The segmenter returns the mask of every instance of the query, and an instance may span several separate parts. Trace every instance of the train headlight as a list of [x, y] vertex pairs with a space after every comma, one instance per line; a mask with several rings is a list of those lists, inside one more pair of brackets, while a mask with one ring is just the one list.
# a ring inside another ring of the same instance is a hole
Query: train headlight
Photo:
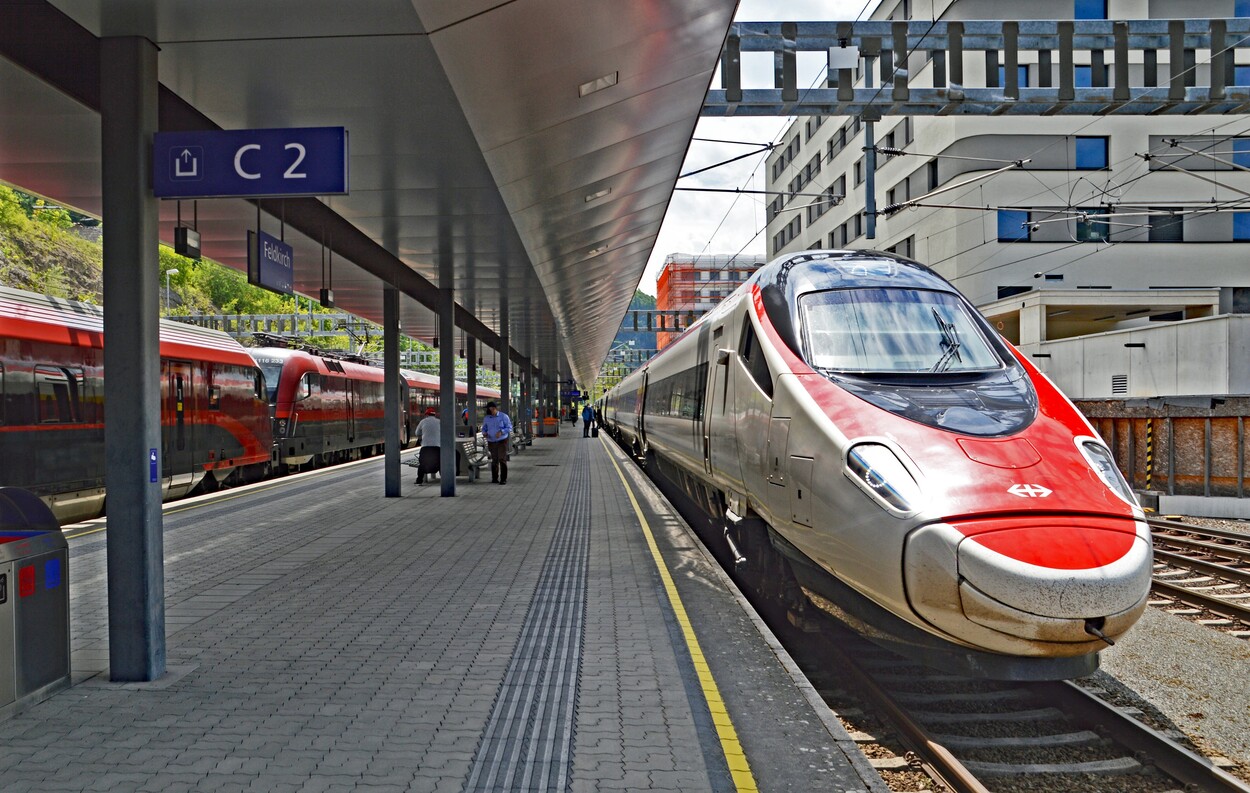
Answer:
[[878, 443], [862, 443], [850, 448], [847, 459], [848, 475], [863, 489], [881, 501], [891, 510], [906, 513], [915, 510], [921, 501], [922, 492], [919, 485], [909, 470], [889, 447]]
[[278, 436], [285, 436], [287, 429], [288, 424], [287, 419], [278, 419], [276, 423], [277, 431]]
[[1108, 487], [1129, 503], [1135, 506], [1140, 506], [1131, 488], [1121, 474], [1109, 450], [1100, 443], [1090, 440], [1085, 440], [1080, 443], [1081, 450], [1093, 468]]

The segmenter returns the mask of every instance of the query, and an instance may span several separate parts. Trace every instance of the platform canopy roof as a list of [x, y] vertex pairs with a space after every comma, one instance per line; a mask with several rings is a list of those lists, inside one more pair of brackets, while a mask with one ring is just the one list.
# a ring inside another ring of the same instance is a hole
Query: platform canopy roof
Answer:
[[[400, 286], [402, 332], [428, 340], [436, 334], [435, 298], [442, 270], [455, 280], [458, 325], [489, 341], [502, 330], [500, 305], [507, 300], [512, 348], [548, 371], [590, 382], [607, 351], [652, 250], [735, 8], [734, 0], [203, 0], [6, 0], [0, 3], [0, 179], [93, 215], [100, 213], [99, 37], [141, 35], [159, 46], [160, 122], [162, 130], [343, 126], [350, 135], [350, 195], [262, 202], [262, 228], [276, 234], [280, 222], [296, 250], [295, 290], [314, 297], [331, 278], [338, 307], [380, 322], [383, 282]], [[205, 256], [244, 269], [247, 230], [257, 225], [257, 206], [235, 198], [162, 205], [162, 239], [171, 240], [179, 208], [184, 225], [196, 216]]]

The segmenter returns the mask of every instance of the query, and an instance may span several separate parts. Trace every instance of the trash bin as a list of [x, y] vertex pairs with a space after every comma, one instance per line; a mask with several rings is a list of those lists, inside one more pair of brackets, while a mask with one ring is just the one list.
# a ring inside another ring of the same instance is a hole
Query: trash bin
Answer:
[[67, 543], [51, 510], [34, 494], [21, 488], [0, 488], [0, 716], [7, 715], [25, 700], [33, 700], [70, 684], [70, 652]]
[[540, 437], [557, 437], [559, 434], [559, 420], [555, 417], [550, 416], [542, 418]]

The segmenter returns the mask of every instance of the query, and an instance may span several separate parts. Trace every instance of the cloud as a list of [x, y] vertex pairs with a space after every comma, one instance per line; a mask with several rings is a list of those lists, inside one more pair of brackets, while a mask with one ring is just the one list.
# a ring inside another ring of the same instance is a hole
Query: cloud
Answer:
[[[765, 206], [770, 197], [762, 195], [675, 191], [639, 288], [655, 295], [655, 283], [667, 255], [673, 253], [766, 254]], [[741, 0], [736, 21], [812, 21], [854, 19], [864, 7], [864, 0]], [[701, 118], [693, 137], [761, 144], [779, 141], [793, 119], [780, 117], [757, 117], [749, 118]], [[765, 152], [680, 180], [677, 186], [765, 190], [764, 164]], [[697, 170], [751, 151], [751, 146], [692, 141], [681, 173]], [[772, 85], [771, 56], [764, 54], [762, 58], [743, 58], [743, 87]], [[800, 54], [798, 83], [805, 88], [821, 77], [823, 58], [820, 53]]]

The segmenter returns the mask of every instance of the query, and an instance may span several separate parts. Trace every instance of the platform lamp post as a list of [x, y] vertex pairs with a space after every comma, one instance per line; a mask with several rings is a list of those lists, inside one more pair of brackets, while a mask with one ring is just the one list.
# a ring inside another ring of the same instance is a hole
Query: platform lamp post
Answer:
[[170, 287], [170, 279], [172, 275], [180, 273], [177, 268], [171, 268], [166, 270], [165, 269], [166, 281], [166, 288], [165, 293], [166, 301], [165, 301], [167, 315], [170, 311], [171, 306]]

